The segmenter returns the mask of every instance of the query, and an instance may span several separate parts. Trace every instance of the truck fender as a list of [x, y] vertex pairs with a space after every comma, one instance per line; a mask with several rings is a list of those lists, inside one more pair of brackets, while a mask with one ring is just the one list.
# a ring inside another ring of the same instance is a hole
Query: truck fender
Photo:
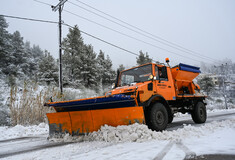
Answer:
[[152, 103], [156, 101], [161, 102], [166, 108], [169, 116], [171, 116], [173, 113], [168, 103], [163, 96], [159, 95], [154, 95], [147, 101], [146, 106], [146, 108], [150, 108], [148, 107], [151, 106]]

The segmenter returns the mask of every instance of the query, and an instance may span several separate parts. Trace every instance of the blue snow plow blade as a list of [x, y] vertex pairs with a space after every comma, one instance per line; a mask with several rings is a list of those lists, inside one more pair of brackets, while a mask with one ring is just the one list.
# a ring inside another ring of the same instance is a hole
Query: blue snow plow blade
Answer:
[[201, 73], [200, 68], [201, 67], [197, 67], [185, 64], [180, 63], [179, 65], [179, 69], [185, 71], [187, 71], [197, 73]]
[[128, 107], [132, 107], [136, 106], [135, 99], [133, 98], [129, 95], [125, 95], [119, 94], [120, 95], [115, 95], [108, 97], [100, 97], [88, 99], [80, 100], [76, 100], [64, 102], [53, 103], [49, 103], [48, 106], [54, 107], [57, 112], [79, 111], [89, 110], [104, 109], [119, 108]]

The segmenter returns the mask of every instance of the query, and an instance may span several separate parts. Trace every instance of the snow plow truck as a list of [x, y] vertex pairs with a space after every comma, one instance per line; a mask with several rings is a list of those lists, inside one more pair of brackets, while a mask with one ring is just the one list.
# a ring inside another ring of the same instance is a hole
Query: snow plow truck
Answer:
[[207, 97], [201, 93], [199, 85], [193, 82], [193, 79], [198, 76], [201, 68], [181, 63], [174, 67], [170, 67], [168, 58], [165, 59], [167, 64], [162, 64], [150, 63], [131, 68], [117, 73], [117, 78], [112, 90], [105, 93], [105, 96], [67, 101], [49, 102], [44, 105], [55, 108], [56, 113], [47, 113], [49, 128], [49, 135], [68, 133], [72, 135], [83, 135], [94, 131], [98, 131], [100, 127], [106, 124], [111, 126], [126, 125], [137, 123], [146, 124], [151, 130], [160, 131], [166, 129], [167, 125], [173, 121], [174, 113], [180, 112], [183, 113], [190, 113], [194, 122], [197, 123], [205, 123], [207, 116], [205, 98]]

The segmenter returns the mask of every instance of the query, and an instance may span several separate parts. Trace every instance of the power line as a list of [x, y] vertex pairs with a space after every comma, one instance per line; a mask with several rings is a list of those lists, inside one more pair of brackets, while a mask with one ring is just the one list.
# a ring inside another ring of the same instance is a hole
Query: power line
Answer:
[[[137, 27], [128, 23], [113, 16], [97, 9], [85, 3], [78, 0], [75, 0], [80, 3], [81, 3], [86, 6], [105, 15], [114, 19], [131, 27], [133, 28], [126, 27], [126, 26], [116, 22], [103, 16], [85, 8], [72, 2], [68, 1], [70, 3], [91, 13], [103, 18], [116, 24], [132, 31], [141, 35], [149, 38], [163, 44], [178, 50], [182, 51], [186, 53], [188, 53], [194, 56], [202, 58], [206, 58], [210, 60], [210, 61], [217, 62], [218, 60], [212, 58], [201, 54], [197, 52], [190, 50], [177, 44], [164, 39], [158, 36], [152, 34]], [[133, 30], [132, 28], [139, 30], [139, 31]], [[141, 33], [142, 32], [146, 33], [145, 34]], [[139, 32], [140, 30], [141, 32]], [[148, 36], [149, 35], [151, 36]], [[153, 38], [154, 37], [156, 38]], [[159, 39], [161, 40], [158, 40]], [[165, 42], [162, 42], [163, 41]]]
[[[93, 35], [79, 29], [81, 33], [86, 34], [86, 35], [98, 40], [103, 42], [109, 45], [124, 51], [136, 56], [140, 56], [137, 53], [130, 51], [119, 46], [104, 40]], [[43, 20], [36, 19], [30, 18], [20, 17], [5, 15], [0, 15], [1, 16], [11, 18], [23, 20], [32, 21], [47, 23], [59, 24], [58, 23], [58, 22]], [[74, 27], [68, 24], [63, 23], [61, 24], [71, 28], [75, 28]], [[152, 60], [155, 62], [158, 62], [154, 60]]]
[[[0, 16], [4, 16], [5, 17], [18, 19], [27, 20], [40, 22], [49, 23], [58, 24], [58, 22], [51, 21], [45, 20], [43, 20], [28, 18], [14, 16], [4, 15], [0, 15]], [[80, 30], [83, 33], [92, 37], [96, 39], [111, 45], [112, 46], [120, 49], [129, 53], [139, 56], [139, 55], [135, 53], [130, 51], [118, 46], [108, 42], [97, 37], [95, 38], [95, 36], [93, 36], [87, 33]], [[183, 55], [173, 52], [172, 52], [163, 48], [159, 47], [149, 43], [143, 41], [127, 35], [123, 33], [119, 32], [122, 34], [129, 37], [129, 38], [133, 38], [133, 39], [137, 40], [146, 44], [148, 44], [152, 46], [166, 51], [170, 53], [176, 54], [180, 56], [181, 56]], [[183, 57], [193, 60], [200, 62], [202, 62], [194, 59], [192, 59], [188, 57], [183, 56]], [[120, 32], [118, 31], [112, 29], [113, 31]], [[64, 11], [69, 12], [69, 11], [64, 10]], [[158, 61], [152, 60], [156, 62]], [[111, 29], [110, 27], [109, 29]]]
[[21, 17], [7, 15], [3, 15], [1, 14], [0, 16], [4, 16], [5, 17], [17, 19], [26, 20], [40, 22], [47, 23], [58, 24], [58, 22], [51, 21], [47, 20], [36, 19]]
[[[79, 29], [81, 33], [82, 33], [93, 38], [105, 43], [109, 45], [124, 51], [129, 53], [138, 57], [140, 55], [136, 53], [128, 50], [124, 48], [118, 46], [114, 44], [104, 40], [91, 34], [90, 34]], [[71, 28], [75, 28], [74, 27], [65, 23], [63, 25], [67, 26]], [[159, 62], [153, 59], [152, 60], [153, 62], [158, 63], [159, 63]]]
[[53, 7], [51, 6], [54, 6], [48, 3], [37, 0], [35, 0], [33, 1], [46, 5]]
[[129, 35], [113, 29], [111, 28], [96, 22], [87, 18], [81, 16], [69, 11], [64, 9], [64, 11], [75, 16], [90, 22], [100, 26], [104, 28], [108, 29], [115, 32], [127, 37], [143, 43], [151, 46], [165, 51], [170, 53], [175, 54], [182, 57], [196, 61], [201, 62], [201, 61], [188, 57], [172, 51], [166, 49], [155, 45], [151, 43], [146, 42], [140, 39], [138, 39], [134, 37]]
[[[110, 45], [114, 47], [122, 50], [136, 56], [139, 56], [137, 53], [133, 52], [118, 46], [109, 42], [97, 37], [93, 35], [83, 31], [79, 29], [81, 33], [82, 33], [94, 38], [95, 39], [96, 39]], [[71, 28], [75, 28], [74, 27], [65, 23], [63, 25], [67, 26]]]
[[[110, 30], [120, 34], [122, 35], [130, 38], [143, 43], [159, 49], [163, 50], [172, 54], [175, 54], [182, 57], [189, 59], [194, 61], [201, 62], [201, 61], [185, 56], [175, 52], [169, 50], [155, 45], [144, 41], [136, 38], [134, 37], [121, 32], [113, 29], [109, 27], [103, 25], [87, 18], [83, 17], [79, 15], [64, 9], [64, 11], [68, 13], [78, 17], [85, 20], [100, 26], [102, 27]], [[37, 0], [33, 0], [40, 3], [42, 1]], [[45, 4], [51, 6], [53, 6], [47, 3]], [[41, 3], [44, 4], [44, 2]]]

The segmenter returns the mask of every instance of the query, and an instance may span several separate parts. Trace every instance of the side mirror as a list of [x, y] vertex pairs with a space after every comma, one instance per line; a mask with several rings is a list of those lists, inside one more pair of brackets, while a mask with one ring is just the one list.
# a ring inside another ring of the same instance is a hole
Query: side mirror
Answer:
[[154, 79], [154, 77], [155, 76], [151, 75], [148, 77], [150, 78], [148, 79], [153, 81]]
[[116, 81], [113, 85], [112, 83], [112, 89], [116, 88], [118, 85], [118, 80], [120, 73], [119, 69], [118, 68], [117, 73]]

